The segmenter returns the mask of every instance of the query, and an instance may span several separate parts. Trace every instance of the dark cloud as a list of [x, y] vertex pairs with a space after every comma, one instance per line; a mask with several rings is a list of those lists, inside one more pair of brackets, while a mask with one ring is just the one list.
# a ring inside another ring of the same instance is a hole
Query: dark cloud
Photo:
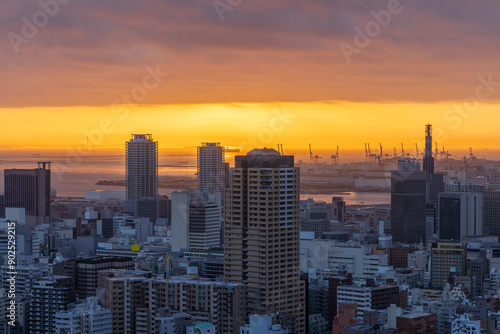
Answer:
[[[478, 76], [491, 74], [500, 81], [500, 70], [495, 57], [499, 50], [496, 37], [500, 29], [500, 2], [483, 1], [480, 6], [467, 0], [421, 1], [401, 1], [402, 12], [392, 16], [391, 21], [359, 54], [352, 54], [352, 63], [347, 63], [338, 44], [342, 42], [354, 45], [354, 27], [363, 28], [372, 19], [371, 12], [386, 9], [389, 1], [278, 0], [274, 1], [244, 0], [220, 20], [211, 0], [148, 0], [142, 1], [120, 0], [69, 0], [27, 44], [19, 45], [19, 52], [15, 53], [7, 37], [10, 32], [21, 35], [22, 17], [33, 20], [33, 15], [41, 10], [39, 1], [6, 0], [0, 4], [0, 78], [0, 107], [38, 106], [107, 105], [142, 82], [146, 67], [158, 64], [172, 75], [143, 102], [153, 104], [176, 103], [342, 100], [363, 101], [385, 101], [389, 100], [426, 101], [460, 100], [473, 93]], [[56, 0], [40, 0], [48, 3]]]

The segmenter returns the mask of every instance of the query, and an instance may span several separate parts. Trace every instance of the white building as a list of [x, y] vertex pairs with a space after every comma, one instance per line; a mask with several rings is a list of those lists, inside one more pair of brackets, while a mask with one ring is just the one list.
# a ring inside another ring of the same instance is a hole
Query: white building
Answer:
[[358, 246], [353, 247], [340, 245], [334, 240], [301, 240], [300, 245], [300, 264], [302, 272], [308, 272], [309, 268], [330, 269], [337, 270], [341, 267], [355, 275], [377, 275], [379, 266], [388, 266], [388, 258], [387, 254], [373, 254], [370, 247]]
[[86, 333], [99, 334], [112, 334], [112, 328], [111, 326], [112, 322], [111, 313], [109, 309], [103, 308], [98, 304], [98, 297], [89, 297], [85, 302], [74, 304], [72, 308], [65, 312], [57, 312], [55, 316], [55, 334], [82, 334]]
[[172, 192], [172, 251], [178, 251], [185, 249], [207, 250], [212, 247], [216, 247], [220, 246], [221, 216], [221, 193], [211, 193], [206, 191], [202, 192]]
[[126, 236], [134, 236], [137, 241], [143, 241], [147, 240], [147, 237], [154, 234], [153, 223], [147, 218], [136, 218], [129, 216], [117, 216], [113, 218], [113, 227], [114, 235], [117, 236], [123, 235]]
[[341, 303], [357, 303], [357, 316], [362, 319], [363, 316], [363, 311], [371, 309], [371, 291], [369, 288], [356, 286], [337, 286], [337, 306]]
[[275, 319], [271, 316], [261, 315], [250, 315], [250, 323], [240, 327], [240, 334], [253, 334], [257, 333], [262, 334], [287, 334], [290, 332], [279, 324], [277, 324]]
[[461, 314], [457, 314], [455, 320], [453, 321], [452, 328], [452, 333], [457, 334], [479, 334], [481, 333], [481, 329], [480, 322], [478, 321], [474, 321], [469, 319], [469, 314], [465, 313]]

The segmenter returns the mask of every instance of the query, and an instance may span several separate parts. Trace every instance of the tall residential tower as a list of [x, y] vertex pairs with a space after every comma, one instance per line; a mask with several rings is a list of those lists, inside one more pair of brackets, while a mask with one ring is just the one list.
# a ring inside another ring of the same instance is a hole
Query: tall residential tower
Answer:
[[225, 149], [218, 143], [202, 143], [202, 146], [197, 147], [197, 182], [199, 191], [220, 192], [224, 192], [225, 186], [226, 171], [225, 170]]
[[151, 134], [133, 134], [131, 139], [126, 144], [126, 187], [127, 199], [135, 199], [147, 197], [156, 199], [158, 192], [158, 142], [154, 141]]
[[252, 150], [245, 156], [235, 156], [235, 168], [231, 168], [229, 186], [226, 192], [226, 211], [224, 237], [224, 275], [227, 282], [247, 284], [247, 309], [250, 314], [269, 314], [278, 312], [283, 319], [282, 324], [294, 333], [305, 333], [304, 286], [300, 278], [299, 218], [300, 214], [299, 199], [300, 194], [299, 175], [299, 168], [294, 166], [294, 157], [289, 155], [281, 155], [277, 150], [265, 148]]

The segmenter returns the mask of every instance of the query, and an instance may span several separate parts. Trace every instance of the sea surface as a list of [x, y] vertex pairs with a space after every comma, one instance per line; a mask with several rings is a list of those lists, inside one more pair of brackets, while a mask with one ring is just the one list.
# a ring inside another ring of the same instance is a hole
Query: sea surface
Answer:
[[[99, 186], [94, 184], [100, 180], [125, 180], [125, 161], [124, 156], [113, 155], [105, 156], [93, 156], [83, 157], [78, 160], [69, 160], [64, 156], [41, 156], [35, 156], [0, 158], [0, 193], [4, 192], [4, 169], [17, 168], [37, 168], [36, 161], [51, 161], [52, 179], [52, 188], [56, 190], [57, 196], [66, 196], [83, 197], [86, 190], [124, 190], [124, 187], [108, 186]], [[195, 177], [196, 169], [196, 156], [183, 156], [159, 157], [159, 176], [172, 176]], [[390, 203], [390, 194], [377, 192], [350, 192], [350, 194], [302, 194], [301, 199], [313, 198], [331, 203], [331, 196], [341, 196], [350, 205], [363, 204], [367, 205]], [[159, 189], [160, 194], [169, 194], [178, 189]]]

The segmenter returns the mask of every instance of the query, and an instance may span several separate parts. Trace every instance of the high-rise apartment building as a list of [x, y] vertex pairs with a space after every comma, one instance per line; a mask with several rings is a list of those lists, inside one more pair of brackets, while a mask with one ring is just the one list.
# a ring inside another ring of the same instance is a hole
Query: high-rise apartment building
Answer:
[[440, 193], [438, 202], [439, 220], [439, 238], [442, 240], [464, 241], [464, 237], [479, 236], [483, 235], [483, 199], [482, 194], [476, 193]]
[[156, 199], [158, 192], [158, 142], [154, 141], [151, 134], [133, 134], [131, 139], [126, 143], [126, 189], [127, 199], [134, 199], [147, 197]]
[[225, 148], [219, 145], [221, 143], [202, 143], [202, 146], [197, 147], [197, 182], [199, 191], [220, 192], [224, 192], [226, 179]]
[[50, 221], [51, 177], [50, 162], [39, 162], [37, 168], [33, 169], [7, 169], [4, 171], [5, 189], [5, 208], [25, 208], [26, 218], [27, 225], [35, 225]]
[[247, 284], [247, 311], [253, 314], [267, 314], [278, 312], [286, 321], [282, 324], [295, 333], [305, 333], [304, 284], [300, 279], [299, 209], [299, 168], [294, 166], [294, 156], [284, 155], [273, 149], [253, 149], [244, 156], [235, 156], [235, 167], [231, 169], [229, 187], [226, 191], [226, 208], [224, 236], [224, 275], [226, 281]]
[[245, 305], [245, 288], [243, 284], [196, 280], [183, 277], [161, 278], [148, 278], [147, 272], [107, 270], [100, 273], [100, 287], [102, 288], [106, 307], [111, 309], [113, 333], [142, 333], [147, 334], [154, 333], [160, 325], [168, 327], [169, 322], [176, 322], [175, 318], [156, 321], [156, 317], [165, 318], [164, 308], [174, 313], [189, 314], [189, 319], [195, 323], [209, 322], [216, 327], [216, 333], [230, 334], [239, 332], [239, 327], [243, 325]]
[[67, 311], [69, 304], [76, 301], [76, 294], [73, 288], [73, 277], [65, 276], [54, 276], [50, 277], [42, 277], [37, 279], [33, 285], [33, 292], [31, 300], [29, 304], [28, 321], [28, 333], [55, 333], [55, 317], [57, 312]]
[[433, 289], [442, 289], [449, 281], [451, 275], [458, 276], [466, 275], [466, 248], [462, 243], [444, 242], [432, 243], [431, 256], [431, 285]]
[[98, 304], [98, 298], [94, 297], [90, 297], [84, 301], [70, 305], [68, 311], [64, 311], [56, 313], [55, 318], [55, 326], [57, 334], [111, 334], [111, 313], [109, 309], [103, 308]]

